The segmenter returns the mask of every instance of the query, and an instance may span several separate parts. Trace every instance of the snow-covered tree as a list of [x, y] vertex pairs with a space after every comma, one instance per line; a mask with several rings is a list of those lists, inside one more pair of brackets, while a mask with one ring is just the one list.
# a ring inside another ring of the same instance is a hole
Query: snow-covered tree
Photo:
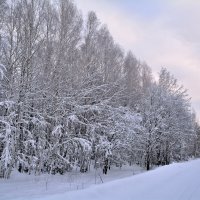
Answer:
[[158, 82], [154, 82], [150, 67], [145, 63], [138, 61], [132, 52], [125, 53], [115, 41], [106, 25], [102, 25], [94, 12], [89, 12], [85, 22], [73, 1], [67, 0], [60, 0], [55, 2], [48, 0], [22, 0], [10, 1], [7, 5], [5, 0], [0, 0], [0, 176], [8, 179], [14, 167], [21, 172], [40, 174], [42, 173], [63, 174], [75, 168], [87, 173], [91, 166], [103, 168], [106, 175], [111, 165], [120, 165], [137, 163], [150, 169], [151, 165], [161, 165], [168, 164], [172, 161], [186, 160], [190, 157], [199, 155], [199, 127], [191, 111], [190, 100], [184, 88], [179, 86], [175, 78], [165, 69], [161, 70]]

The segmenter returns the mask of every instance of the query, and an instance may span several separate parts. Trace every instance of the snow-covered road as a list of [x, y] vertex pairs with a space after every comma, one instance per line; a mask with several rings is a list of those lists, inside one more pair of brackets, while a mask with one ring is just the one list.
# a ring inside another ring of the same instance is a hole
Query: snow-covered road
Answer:
[[[158, 168], [149, 172], [142, 173], [131, 177], [109, 182], [104, 184], [98, 185], [94, 185], [84, 190], [73, 191], [60, 193], [53, 192], [50, 194], [43, 195], [35, 197], [31, 196], [27, 199], [32, 200], [113, 200], [177, 200], [200, 200], [200, 159], [195, 160], [183, 163], [176, 164], [172, 164], [168, 166]], [[19, 196], [13, 199], [24, 200], [28, 198]], [[13, 198], [15, 192], [17, 192], [13, 190]], [[26, 188], [21, 188], [22, 191]], [[0, 186], [1, 188], [2, 184], [1, 182]], [[2, 197], [0, 194], [0, 200]]]

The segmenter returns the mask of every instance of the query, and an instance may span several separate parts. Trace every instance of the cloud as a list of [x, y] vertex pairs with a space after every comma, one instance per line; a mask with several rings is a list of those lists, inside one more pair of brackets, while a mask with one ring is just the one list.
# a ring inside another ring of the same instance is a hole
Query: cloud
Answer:
[[112, 0], [108, 1], [104, 0], [75, 0], [78, 6], [85, 13], [89, 10], [95, 10], [98, 16], [102, 22], [107, 24], [115, 40], [126, 50], [131, 49], [133, 52], [139, 59], [144, 60], [150, 65], [155, 73], [159, 71], [162, 66], [168, 68], [173, 75], [188, 89], [189, 93], [192, 97], [192, 103], [200, 119], [200, 84], [198, 84], [200, 77], [200, 58], [199, 54], [200, 50], [200, 28], [199, 24], [200, 16], [200, 1], [196, 0], [167, 0], [163, 1], [153, 0], [152, 1], [144, 0], [139, 1], [133, 0], [132, 1], [128, 0], [121, 1], [117, 0]]

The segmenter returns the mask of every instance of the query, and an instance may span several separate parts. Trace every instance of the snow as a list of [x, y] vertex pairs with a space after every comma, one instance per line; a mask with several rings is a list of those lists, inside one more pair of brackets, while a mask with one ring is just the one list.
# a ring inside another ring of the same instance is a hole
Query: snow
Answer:
[[[200, 200], [200, 159], [182, 163], [176, 163], [166, 166], [154, 169], [154, 170], [119, 180], [109, 181], [120, 177], [120, 173], [119, 169], [114, 169], [108, 176], [104, 175], [103, 180], [108, 183], [94, 185], [88, 184], [91, 186], [85, 190], [84, 187], [87, 187], [87, 181], [91, 178], [91, 174], [79, 174], [79, 182], [81, 179], [85, 181], [85, 185], [82, 184], [82, 190], [67, 191], [69, 186], [66, 181], [70, 177], [64, 176], [56, 176], [51, 180], [45, 180], [49, 183], [45, 186], [44, 177], [36, 177], [32, 180], [32, 176], [23, 175], [23, 178], [18, 178], [19, 174], [15, 174], [10, 180], [0, 180], [0, 200], [9, 200], [13, 199], [18, 200], [23, 200], [27, 199], [32, 200], [92, 200], [123, 200], [121, 199], [130, 200]], [[130, 167], [125, 170], [121, 170], [121, 174], [122, 176], [130, 174]], [[71, 173], [71, 180], [73, 179], [73, 175]], [[140, 168], [136, 168], [137, 173]]]
[[63, 194], [63, 196], [66, 192], [73, 191], [77, 191], [91, 187], [96, 184], [97, 185], [101, 185], [106, 183], [114, 180], [132, 176], [139, 173], [143, 172], [145, 170], [140, 167], [136, 165], [131, 166], [124, 166], [120, 169], [119, 167], [111, 167], [111, 170], [109, 170], [107, 175], [103, 174], [100, 168], [96, 171], [94, 169], [90, 169], [90, 171], [86, 173], [81, 173], [75, 170], [64, 175], [49, 175], [45, 174], [38, 176], [32, 175], [22, 174], [16, 171], [11, 174], [11, 178], [7, 180], [3, 179], [0, 179], [0, 200], [20, 200], [35, 199], [39, 198], [43, 199], [48, 198], [52, 195]]
[[6, 67], [2, 64], [0, 62], [0, 76], [2, 80], [4, 76], [4, 71], [6, 71]]

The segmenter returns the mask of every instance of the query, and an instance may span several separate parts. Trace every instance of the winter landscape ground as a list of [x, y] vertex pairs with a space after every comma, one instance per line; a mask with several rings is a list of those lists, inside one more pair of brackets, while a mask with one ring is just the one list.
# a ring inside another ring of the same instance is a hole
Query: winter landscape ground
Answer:
[[[97, 177], [95, 186], [95, 177], [93, 171], [86, 175], [84, 173], [83, 175], [72, 173], [62, 176], [46, 176], [44, 175], [35, 177], [27, 175], [20, 176], [17, 172], [13, 174], [9, 180], [0, 180], [0, 200], [24, 200], [28, 199], [35, 200], [87, 200], [120, 200], [124, 199], [129, 200], [193, 200], [200, 200], [200, 159], [182, 163], [174, 163], [168, 166], [161, 167], [148, 172], [137, 174], [143, 170], [136, 166], [132, 168], [128, 167], [120, 169], [114, 169], [107, 175], [102, 175], [99, 170], [96, 174], [100, 174], [104, 182], [102, 185], [100, 178]], [[130, 176], [121, 180], [120, 178]]]

